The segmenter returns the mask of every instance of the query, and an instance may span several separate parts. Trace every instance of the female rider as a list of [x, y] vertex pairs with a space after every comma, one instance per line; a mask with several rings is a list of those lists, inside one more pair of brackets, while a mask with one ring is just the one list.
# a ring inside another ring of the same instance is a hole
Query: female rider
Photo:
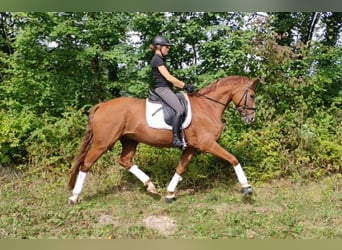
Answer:
[[166, 57], [168, 54], [171, 45], [166, 37], [157, 35], [159, 36], [155, 36], [150, 47], [154, 54], [151, 61], [152, 71], [154, 82], [154, 92], [168, 105], [175, 110], [176, 114], [174, 117], [172, 122], [173, 144], [174, 147], [183, 147], [183, 141], [180, 134], [180, 129], [183, 113], [184, 115], [185, 110], [173, 90], [173, 87], [184, 88], [189, 92], [193, 92], [194, 90], [193, 86], [185, 83], [179, 80], [175, 77], [171, 75], [168, 68], [166, 64]]

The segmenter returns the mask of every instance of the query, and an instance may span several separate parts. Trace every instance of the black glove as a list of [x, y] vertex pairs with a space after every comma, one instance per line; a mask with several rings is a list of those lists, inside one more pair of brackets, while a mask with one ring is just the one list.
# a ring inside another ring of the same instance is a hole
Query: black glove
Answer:
[[185, 84], [184, 86], [184, 90], [185, 89], [190, 93], [194, 92], [194, 87], [193, 86], [189, 84]]

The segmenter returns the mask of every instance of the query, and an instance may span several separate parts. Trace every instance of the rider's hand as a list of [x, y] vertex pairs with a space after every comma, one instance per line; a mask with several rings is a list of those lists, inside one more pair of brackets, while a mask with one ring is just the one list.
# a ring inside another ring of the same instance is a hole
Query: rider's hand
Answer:
[[194, 87], [193, 86], [189, 84], [185, 84], [184, 86], [184, 90], [185, 89], [190, 93], [194, 92]]

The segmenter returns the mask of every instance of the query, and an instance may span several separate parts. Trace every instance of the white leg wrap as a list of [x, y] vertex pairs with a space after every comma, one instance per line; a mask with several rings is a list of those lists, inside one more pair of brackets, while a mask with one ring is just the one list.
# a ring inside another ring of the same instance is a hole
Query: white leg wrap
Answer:
[[235, 166], [234, 169], [238, 179], [242, 186], [243, 187], [249, 186], [247, 180], [247, 179], [243, 170], [240, 164], [239, 164]]
[[81, 192], [83, 188], [83, 186], [86, 180], [87, 174], [87, 173], [80, 171], [78, 174], [78, 175], [75, 186], [74, 185], [73, 194], [75, 195], [79, 195]]
[[134, 175], [145, 185], [147, 184], [147, 183], [150, 179], [150, 177], [146, 175], [143, 171], [139, 169], [137, 165], [133, 165], [129, 170], [129, 172], [130, 172]]
[[168, 186], [167, 189], [168, 192], [175, 192], [176, 187], [178, 184], [182, 179], [182, 177], [176, 173], [175, 173]]

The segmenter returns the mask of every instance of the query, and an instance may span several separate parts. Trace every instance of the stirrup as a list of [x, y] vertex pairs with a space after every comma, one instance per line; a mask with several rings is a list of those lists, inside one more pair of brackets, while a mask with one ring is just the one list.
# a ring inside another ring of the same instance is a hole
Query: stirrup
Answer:
[[173, 141], [173, 147], [177, 147], [182, 148], [184, 147], [184, 143], [182, 141], [178, 140], [177, 141]]
[[[182, 144], [175, 144], [173, 141], [173, 147], [178, 148], [182, 149], [180, 150], [185, 150], [187, 147], [187, 145], [184, 140], [183, 142], [180, 143]], [[179, 140], [178, 143], [180, 142]]]
[[172, 143], [173, 147], [183, 148], [184, 146], [184, 141], [180, 139], [178, 135], [174, 134], [173, 137]]
[[187, 148], [187, 144], [185, 140], [184, 136], [182, 136], [182, 141], [183, 143], [182, 150], [185, 150]]
[[183, 149], [184, 151], [187, 147], [187, 144], [185, 139], [184, 132], [182, 129], [180, 133], [181, 140], [183, 143], [182, 151]]

